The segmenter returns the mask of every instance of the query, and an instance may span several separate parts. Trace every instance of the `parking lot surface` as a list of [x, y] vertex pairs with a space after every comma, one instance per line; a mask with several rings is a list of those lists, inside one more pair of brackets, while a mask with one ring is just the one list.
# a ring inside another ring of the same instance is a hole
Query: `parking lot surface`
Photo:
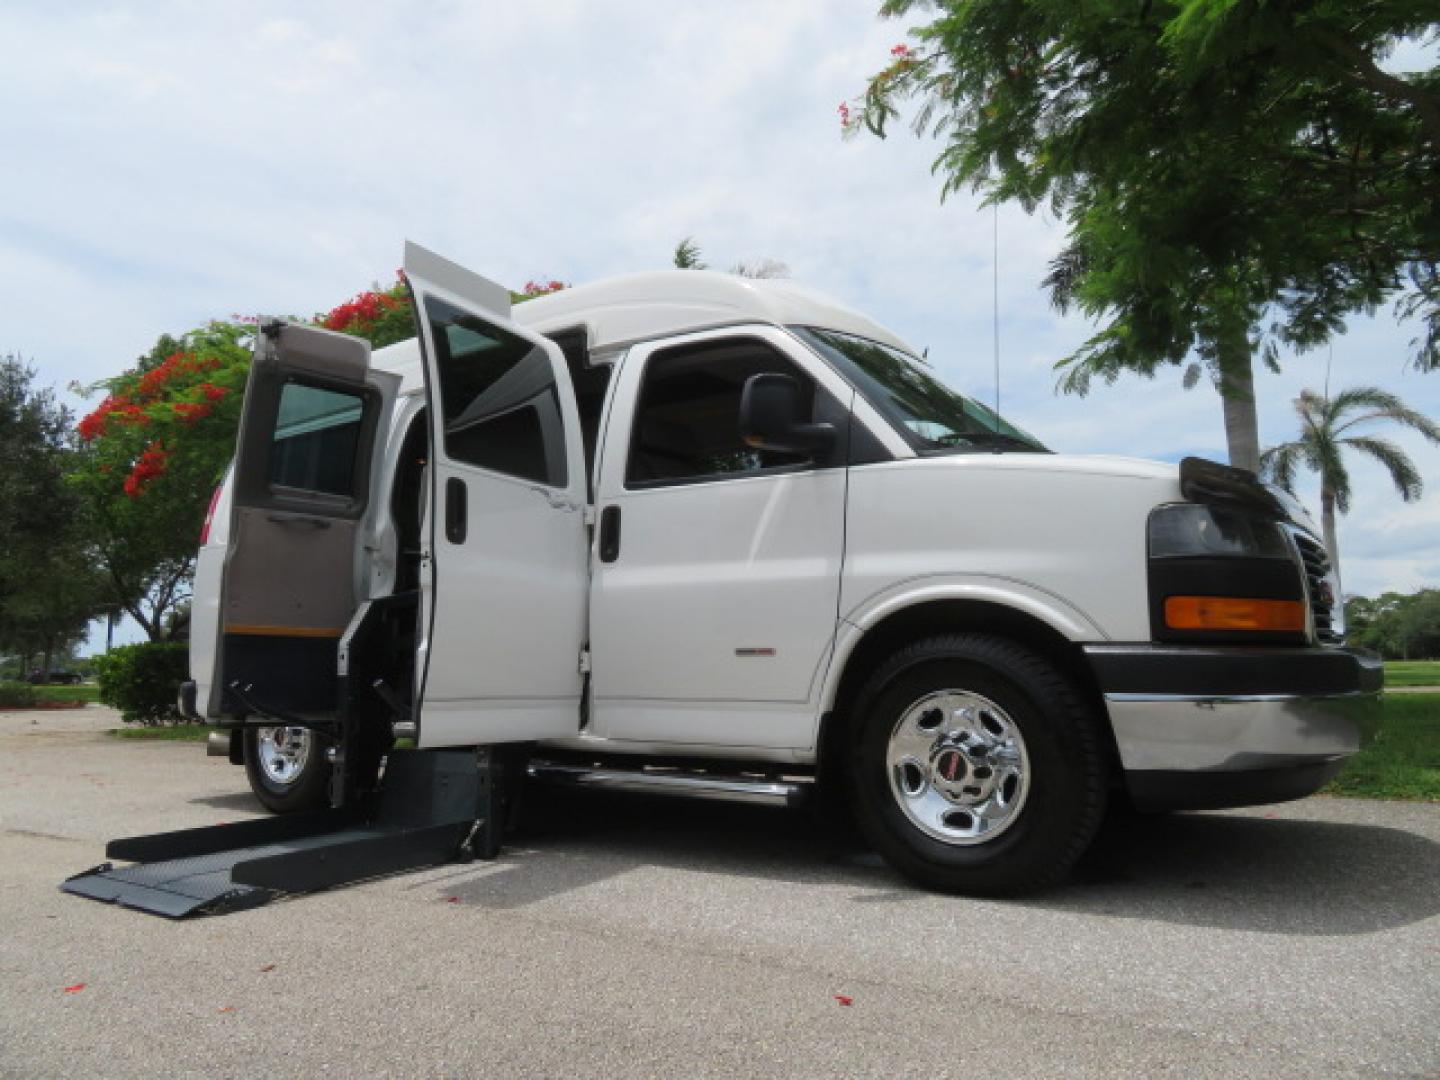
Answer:
[[531, 798], [527, 826], [495, 863], [436, 868], [221, 917], [174, 922], [59, 893], [60, 879], [101, 862], [106, 839], [257, 815], [241, 769], [205, 756], [202, 744], [113, 740], [114, 712], [96, 707], [70, 712], [0, 715], [0, 1076], [594, 1075], [1251, 1076], [1437, 1075], [1440, 1071], [1440, 806], [1317, 798], [1254, 810], [1110, 823], [1068, 886], [1033, 900], [1002, 902], [937, 897], [909, 886], [868, 853], [836, 845], [802, 813], [575, 793]]

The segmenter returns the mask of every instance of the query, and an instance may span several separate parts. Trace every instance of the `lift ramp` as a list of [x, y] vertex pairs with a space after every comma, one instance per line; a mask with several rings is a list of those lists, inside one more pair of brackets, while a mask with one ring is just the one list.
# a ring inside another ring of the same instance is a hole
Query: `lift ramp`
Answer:
[[387, 759], [380, 789], [369, 807], [270, 817], [222, 825], [115, 840], [106, 845], [106, 858], [134, 863], [119, 869], [110, 861], [66, 880], [60, 887], [66, 892], [173, 918], [199, 913], [217, 914], [257, 907], [281, 896], [311, 892], [359, 881], [451, 862], [493, 857], [498, 853], [500, 828], [499, 789], [490, 752], [473, 750], [393, 751]]

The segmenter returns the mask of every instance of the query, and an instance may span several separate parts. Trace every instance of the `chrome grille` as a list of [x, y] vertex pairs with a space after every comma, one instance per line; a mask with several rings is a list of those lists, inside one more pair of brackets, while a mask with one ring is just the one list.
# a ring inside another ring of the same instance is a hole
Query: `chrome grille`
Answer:
[[1330, 578], [1331, 566], [1324, 546], [1307, 533], [1299, 530], [1291, 530], [1303, 566], [1316, 637], [1323, 642], [1339, 642], [1342, 636], [1334, 631], [1334, 606], [1340, 599], [1333, 595]]

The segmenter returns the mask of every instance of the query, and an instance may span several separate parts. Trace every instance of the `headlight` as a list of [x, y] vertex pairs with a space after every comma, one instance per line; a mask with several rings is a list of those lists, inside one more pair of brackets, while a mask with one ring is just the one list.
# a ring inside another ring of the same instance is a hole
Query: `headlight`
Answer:
[[1158, 507], [1151, 513], [1148, 526], [1149, 580], [1152, 637], [1160, 642], [1300, 644], [1307, 640], [1308, 618], [1302, 568], [1283, 525], [1266, 513], [1200, 503], [1178, 503]]
[[1150, 515], [1149, 534], [1149, 555], [1153, 558], [1208, 556], [1212, 557], [1247, 556], [1293, 558], [1279, 523], [1199, 504], [1175, 504], [1158, 508]]

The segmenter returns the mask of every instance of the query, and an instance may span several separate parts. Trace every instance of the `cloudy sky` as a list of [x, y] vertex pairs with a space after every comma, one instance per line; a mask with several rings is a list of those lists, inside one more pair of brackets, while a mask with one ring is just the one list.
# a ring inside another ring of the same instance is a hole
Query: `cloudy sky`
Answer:
[[[902, 130], [887, 141], [840, 138], [836, 110], [904, 37], [904, 24], [876, 18], [877, 0], [799, 0], [686, 4], [552, 0], [546, 3], [96, 3], [9, 0], [0, 16], [0, 132], [7, 154], [0, 180], [0, 350], [31, 358], [47, 383], [91, 382], [120, 370], [164, 333], [235, 313], [313, 314], [373, 282], [390, 282], [408, 237], [512, 286], [541, 275], [577, 283], [667, 265], [677, 240], [691, 235], [715, 267], [767, 256], [787, 263], [793, 277], [866, 311], [913, 343], [961, 390], [992, 396], [992, 216], [966, 196], [940, 203], [930, 164], [937, 147]], [[1098, 388], [1085, 400], [1055, 394], [1052, 366], [1091, 332], [1084, 320], [1056, 316], [1037, 284], [1064, 235], [1054, 219], [1000, 210], [998, 268], [1003, 410], [1057, 450], [1161, 457], [1225, 456], [1218, 398], [1208, 386], [1184, 392], [1177, 373]], [[1407, 434], [1397, 436], [1434, 489], [1416, 505], [1402, 505], [1377, 467], [1355, 462], [1356, 501], [1340, 532], [1348, 592], [1440, 585], [1440, 451]], [[1415, 334], [1386, 311], [1355, 323], [1334, 345], [1330, 386], [1383, 385], [1429, 416], [1440, 414], [1440, 377], [1406, 370], [1406, 344]], [[1326, 379], [1323, 349], [1260, 379], [1262, 441], [1270, 444], [1296, 434], [1291, 399]]]

